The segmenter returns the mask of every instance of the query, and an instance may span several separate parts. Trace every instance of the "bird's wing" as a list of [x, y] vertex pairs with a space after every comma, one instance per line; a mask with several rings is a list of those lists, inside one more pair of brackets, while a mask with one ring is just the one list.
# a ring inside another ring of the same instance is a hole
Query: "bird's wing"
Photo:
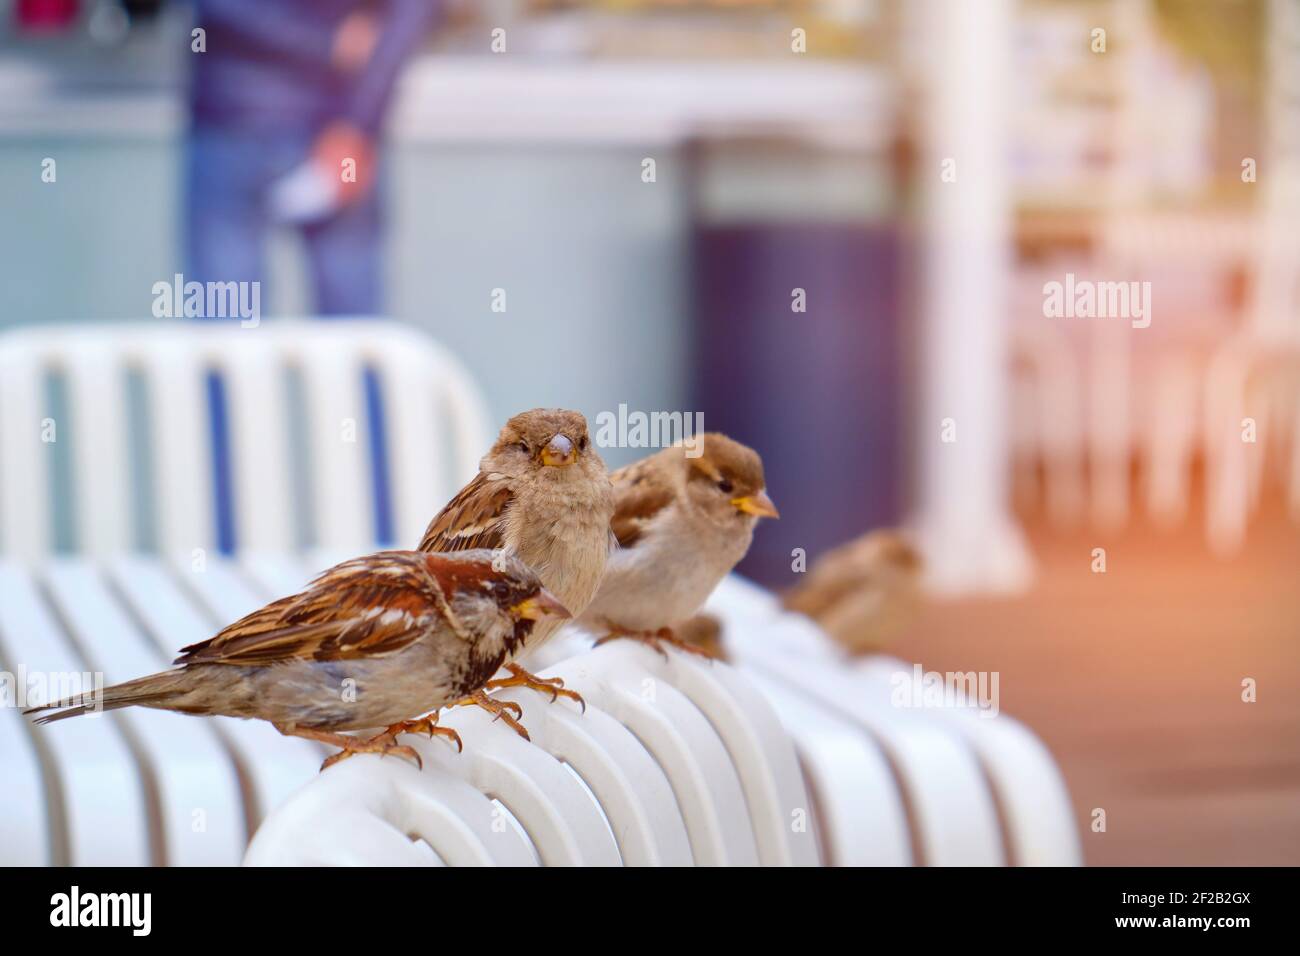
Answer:
[[883, 587], [906, 588], [914, 585], [921, 572], [921, 555], [904, 536], [892, 530], [885, 529], [873, 531], [829, 551], [813, 564], [805, 576], [806, 580], [787, 591], [783, 598], [784, 607], [818, 619], [838, 602], [857, 592]]
[[611, 529], [619, 545], [625, 549], [636, 543], [655, 516], [671, 503], [674, 497], [673, 491], [654, 466], [654, 458], [647, 458], [620, 469], [611, 474], [615, 495], [615, 512], [611, 522]]
[[402, 649], [429, 631], [430, 627], [440, 623], [464, 636], [439, 583], [423, 562], [432, 559], [407, 552], [386, 552], [346, 562], [328, 570], [299, 594], [280, 599], [234, 623], [209, 639], [184, 648], [174, 664], [212, 663], [259, 666], [296, 659], [343, 660], [386, 655]]
[[505, 545], [505, 523], [507, 512], [515, 497], [509, 481], [502, 476], [485, 474], [480, 472], [431, 521], [419, 545], [419, 550], [426, 552], [453, 552], [480, 548], [497, 549]]
[[789, 589], [782, 597], [783, 607], [799, 612], [816, 619], [833, 605], [859, 588], [869, 585], [869, 579], [853, 568], [845, 566], [831, 566], [817, 565], [810, 571], [807, 580]]

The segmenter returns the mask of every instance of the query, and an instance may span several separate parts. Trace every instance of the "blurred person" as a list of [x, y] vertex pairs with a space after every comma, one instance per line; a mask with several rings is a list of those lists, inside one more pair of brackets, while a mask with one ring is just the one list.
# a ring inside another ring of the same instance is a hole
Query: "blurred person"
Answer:
[[266, 238], [271, 227], [288, 224], [303, 237], [318, 314], [368, 315], [381, 311], [381, 196], [377, 187], [378, 139], [398, 72], [443, 14], [440, 0], [196, 0], [197, 25], [204, 33], [192, 45], [194, 61], [190, 96], [192, 117], [187, 154], [186, 241], [187, 279], [203, 282], [259, 282], [263, 279]]

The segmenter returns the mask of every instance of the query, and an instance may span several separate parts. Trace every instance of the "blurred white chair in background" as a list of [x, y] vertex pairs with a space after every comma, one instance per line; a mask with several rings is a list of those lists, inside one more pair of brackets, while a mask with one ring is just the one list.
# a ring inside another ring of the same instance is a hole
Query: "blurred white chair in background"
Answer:
[[1192, 474], [1201, 443], [1204, 418], [1203, 387], [1214, 344], [1231, 335], [1240, 324], [1241, 308], [1235, 300], [1237, 279], [1247, 269], [1256, 248], [1251, 216], [1242, 212], [1192, 213], [1165, 210], [1121, 211], [1106, 216], [1103, 229], [1100, 272], [1117, 279], [1151, 282], [1150, 326], [1135, 329], [1121, 319], [1112, 323], [1109, 337], [1096, 339], [1092, 357], [1106, 367], [1093, 376], [1093, 391], [1121, 393], [1122, 399], [1101, 402], [1112, 422], [1106, 429], [1120, 435], [1120, 417], [1124, 420], [1124, 440], [1117, 443], [1110, 463], [1114, 497], [1125, 496], [1106, 509], [1115, 527], [1127, 520], [1132, 464], [1138, 463], [1144, 482], [1139, 490], [1149, 515], [1167, 527], [1190, 519]]
[[[1300, 341], [1300, 244], [1280, 234], [1288, 228], [1271, 210], [1256, 217], [1226, 214], [1214, 218], [1158, 213], [1120, 215], [1106, 219], [1102, 254], [1082, 260], [1059, 258], [1046, 266], [1024, 268], [1018, 276], [1013, 329], [1014, 456], [1020, 478], [1036, 496], [1040, 464], [1048, 516], [1058, 525], [1072, 525], [1082, 514], [1099, 527], [1121, 527], [1131, 519], [1133, 465], [1143, 477], [1139, 493], [1151, 518], [1167, 526], [1190, 520], [1192, 476], [1199, 455], [1205, 460], [1207, 534], [1212, 547], [1227, 552], [1242, 545], [1248, 513], [1258, 505], [1266, 477], [1266, 450], [1284, 464], [1293, 512], [1300, 516], [1300, 431], [1300, 399], [1294, 355]], [[1109, 281], [1152, 281], [1153, 321], [1148, 328], [1132, 328], [1127, 318], [1046, 319], [1040, 316], [1043, 282], [1061, 279], [1068, 270]], [[1239, 333], [1244, 311], [1232, 301], [1235, 279], [1248, 272], [1255, 295], [1244, 315], [1248, 331]], [[1243, 418], [1254, 418], [1259, 444], [1242, 442]]]
[[[1300, 234], [1295, 226], [1300, 217], [1300, 108], [1300, 7], [1287, 0], [1271, 0], [1268, 7], [1268, 80], [1266, 106], [1267, 141], [1259, 165], [1253, 254], [1250, 258], [1252, 299], [1247, 330], [1215, 352], [1205, 384], [1204, 442], [1207, 460], [1207, 533], [1212, 547], [1223, 554], [1238, 550], [1244, 542], [1249, 513], [1258, 502], [1268, 448], [1283, 454], [1291, 516], [1300, 521]], [[1254, 441], [1248, 441], [1247, 418], [1254, 419]]]
[[[1288, 0], [1271, 0], [1268, 6], [1267, 52], [1266, 139], [1262, 155], [1247, 159], [1258, 166], [1258, 180], [1243, 178], [1255, 194], [1254, 214], [1244, 217], [1238, 228], [1188, 229], [1185, 236], [1199, 243], [1198, 262], [1213, 264], [1226, 248], [1233, 251], [1247, 277], [1250, 296], [1244, 316], [1221, 345], [1196, 360], [1196, 395], [1185, 386], [1189, 376], [1179, 369], [1163, 382], [1170, 400], [1201, 416], [1194, 437], [1204, 454], [1206, 485], [1206, 535], [1211, 548], [1222, 554], [1234, 553], [1244, 544], [1249, 515], [1259, 505], [1270, 457], [1275, 455], [1274, 472], [1283, 476], [1293, 519], [1300, 520], [1300, 236], [1294, 225], [1300, 214], [1300, 143], [1295, 134], [1300, 117], [1300, 103], [1294, 95], [1300, 76], [1300, 8]], [[1151, 435], [1182, 458], [1186, 419], [1177, 415], [1158, 424]], [[1174, 488], [1171, 470], [1152, 477], [1156, 487]]]
[[1060, 525], [1073, 526], [1083, 517], [1087, 501], [1084, 471], [1085, 441], [1086, 437], [1080, 363], [1072, 353], [1069, 340], [1044, 320], [1013, 322], [1012, 349], [1013, 356], [1012, 429], [1013, 458], [1037, 486], [1037, 463], [1042, 460], [1044, 477], [1042, 490], [1051, 519]]

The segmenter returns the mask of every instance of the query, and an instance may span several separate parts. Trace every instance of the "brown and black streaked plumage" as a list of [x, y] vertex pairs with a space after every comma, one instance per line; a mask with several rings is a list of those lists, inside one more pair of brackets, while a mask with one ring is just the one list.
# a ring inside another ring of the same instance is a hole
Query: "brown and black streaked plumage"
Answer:
[[[211, 638], [184, 648], [174, 669], [106, 688], [98, 695], [83, 695], [28, 710], [55, 711], [37, 719], [44, 723], [82, 714], [89, 710], [141, 706], [182, 712], [268, 720], [284, 733], [317, 739], [343, 747], [346, 751], [415, 752], [394, 744], [394, 734], [415, 727], [435, 732], [433, 721], [402, 723], [478, 692], [506, 659], [526, 644], [537, 621], [568, 617], [567, 612], [522, 562], [482, 550], [446, 555], [391, 550], [351, 560], [327, 570], [300, 593], [276, 601], [240, 619]], [[342, 735], [341, 731], [388, 727], [387, 732], [366, 742]]]

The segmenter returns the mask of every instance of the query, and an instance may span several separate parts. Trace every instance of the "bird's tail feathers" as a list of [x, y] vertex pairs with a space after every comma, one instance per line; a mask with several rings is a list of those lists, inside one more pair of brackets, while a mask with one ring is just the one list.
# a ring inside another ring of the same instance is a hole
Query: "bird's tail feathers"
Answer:
[[133, 705], [154, 707], [165, 706], [168, 701], [185, 692], [186, 688], [180, 679], [181, 671], [171, 671], [150, 675], [105, 688], [84, 692], [54, 702], [25, 709], [24, 714], [31, 714], [44, 711], [54, 711], [34, 719], [36, 723], [44, 724], [100, 710], [112, 710]]

